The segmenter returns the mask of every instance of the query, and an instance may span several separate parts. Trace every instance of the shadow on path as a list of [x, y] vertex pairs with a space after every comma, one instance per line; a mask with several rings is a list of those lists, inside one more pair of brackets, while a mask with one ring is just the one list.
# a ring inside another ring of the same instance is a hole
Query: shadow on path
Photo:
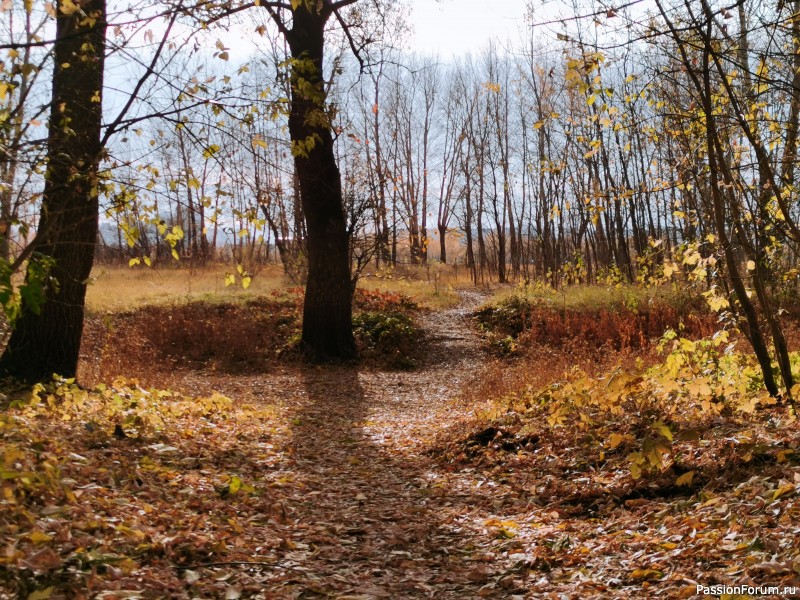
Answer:
[[[485, 542], [475, 536], [486, 536], [467, 524], [490, 499], [481, 493], [460, 495], [448, 487], [421, 450], [415, 434], [435, 421], [437, 409], [457, 393], [458, 378], [453, 373], [476, 359], [477, 346], [467, 333], [451, 331], [459, 314], [453, 310], [448, 323], [446, 316], [430, 333], [432, 358], [422, 369], [409, 373], [375, 373], [340, 367], [313, 369], [304, 373], [305, 400], [291, 418], [293, 425], [285, 468], [295, 473], [294, 486], [302, 489], [302, 502], [290, 506], [294, 548], [281, 558], [283, 564], [294, 571], [296, 576], [270, 591], [278, 598], [346, 597], [351, 598], [451, 598], [508, 597], [510, 593], [492, 587], [496, 574], [477, 549]], [[449, 348], [455, 342], [463, 342], [463, 348]]]

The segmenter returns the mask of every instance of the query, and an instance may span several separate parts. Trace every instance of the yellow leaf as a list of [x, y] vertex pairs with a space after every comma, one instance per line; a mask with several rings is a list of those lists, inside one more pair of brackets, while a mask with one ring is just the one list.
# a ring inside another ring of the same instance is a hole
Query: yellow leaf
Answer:
[[677, 548], [678, 546], [679, 545], [673, 542], [662, 542], [658, 545], [662, 548], [666, 550], [673, 550]]
[[242, 525], [234, 518], [230, 518], [229, 517], [228, 522], [235, 531], [240, 534], [244, 533], [244, 529]]
[[681, 486], [690, 486], [692, 483], [694, 475], [695, 475], [695, 471], [688, 471], [676, 479], [676, 485]]
[[596, 95], [597, 94], [591, 94], [587, 99], [587, 104], [588, 106], [592, 106], [595, 102], [597, 98]]
[[29, 536], [30, 541], [36, 544], [46, 543], [52, 541], [52, 536], [48, 535], [43, 532], [38, 530], [34, 530]]
[[690, 266], [695, 265], [699, 262], [702, 257], [698, 252], [694, 251], [684, 256], [683, 263]]
[[609, 446], [611, 449], [615, 449], [624, 442], [627, 438], [627, 436], [621, 434], [613, 433], [609, 438]]
[[654, 569], [635, 569], [631, 574], [631, 578], [636, 579], [650, 580], [663, 578], [664, 574], [662, 572]]
[[796, 490], [795, 485], [791, 483], [786, 484], [782, 485], [774, 491], [772, 499], [775, 500], [781, 497], [795, 492]]
[[49, 599], [54, 591], [54, 587], [51, 586], [43, 589], [32, 592], [27, 596], [27, 600], [44, 600]]
[[242, 285], [244, 289], [250, 288], [249, 287], [251, 283], [251, 277], [243, 277], [242, 280]]
[[122, 533], [132, 539], [140, 541], [144, 540], [148, 535], [140, 530], [123, 525], [119, 525], [115, 528], [118, 532]]
[[80, 6], [71, 0], [61, 0], [61, 12], [65, 15], [70, 15], [79, 10]]
[[129, 260], [129, 267], [131, 267], [136, 266], [140, 264], [140, 259], [138, 258], [133, 258]]

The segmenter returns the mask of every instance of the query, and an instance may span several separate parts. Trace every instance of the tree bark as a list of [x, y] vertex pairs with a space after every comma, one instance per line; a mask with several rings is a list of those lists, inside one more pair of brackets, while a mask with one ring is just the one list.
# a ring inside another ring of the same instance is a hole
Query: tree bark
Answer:
[[325, 24], [329, 15], [326, 8], [311, 3], [301, 3], [293, 12], [292, 29], [286, 33], [292, 56], [292, 88], [289, 127], [307, 232], [308, 273], [303, 318], [302, 343], [313, 360], [349, 359], [357, 355], [352, 329], [352, 291], [350, 277], [349, 246], [343, 203], [340, 173], [336, 162], [331, 131], [326, 108], [326, 96], [322, 77]]
[[55, 262], [51, 274], [51, 283], [44, 289], [45, 301], [38, 314], [24, 301], [22, 315], [0, 360], [0, 373], [28, 382], [47, 380], [55, 373], [69, 378], [76, 375], [83, 324], [86, 288], [93, 262], [98, 232], [98, 167], [101, 155], [102, 92], [105, 45], [105, 0], [89, 0], [71, 14], [65, 14], [60, 2], [56, 30], [52, 98], [49, 126], [46, 175], [38, 232], [34, 242], [37, 254], [51, 257]]

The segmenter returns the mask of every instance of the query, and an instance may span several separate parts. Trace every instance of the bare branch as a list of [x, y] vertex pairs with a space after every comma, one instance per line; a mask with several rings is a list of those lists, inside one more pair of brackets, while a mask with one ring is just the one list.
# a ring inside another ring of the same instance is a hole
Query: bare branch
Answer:
[[109, 139], [117, 130], [120, 124], [133, 104], [138, 98], [140, 92], [145, 83], [155, 72], [158, 60], [159, 60], [170, 36], [170, 33], [178, 17], [179, 9], [172, 13], [169, 23], [152, 59], [145, 72], [138, 80], [125, 105], [120, 111], [117, 116], [107, 127], [104, 135], [101, 141], [101, 146], [104, 147]]
[[333, 13], [344, 31], [350, 47], [360, 66], [360, 73], [365, 73], [365, 64], [361, 54], [362, 47], [358, 48], [352, 36], [348, 25], [341, 16], [337, 9], [334, 9]]
[[[276, 7], [268, 3], [263, 5], [278, 28], [281, 34], [285, 37], [287, 41], [290, 39], [291, 33], [284, 22], [275, 10]], [[278, 6], [278, 8], [288, 8], [284, 5]]]

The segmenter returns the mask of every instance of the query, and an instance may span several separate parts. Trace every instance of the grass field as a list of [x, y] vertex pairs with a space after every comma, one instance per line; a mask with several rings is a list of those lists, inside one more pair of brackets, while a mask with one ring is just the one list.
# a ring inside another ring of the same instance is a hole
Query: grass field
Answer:
[[[283, 274], [282, 267], [275, 265], [267, 266], [254, 275], [248, 289], [243, 288], [239, 280], [233, 285], [225, 286], [226, 274], [235, 272], [234, 268], [223, 265], [212, 265], [197, 269], [181, 268], [160, 269], [143, 267], [109, 266], [99, 265], [93, 270], [87, 293], [87, 306], [90, 312], [118, 312], [146, 305], [173, 304], [200, 300], [225, 302], [250, 300], [280, 290], [297, 286]], [[424, 307], [433, 308], [449, 307], [459, 301], [454, 289], [469, 284], [468, 274], [464, 272], [454, 275], [450, 267], [440, 265], [407, 270], [366, 274], [359, 280], [359, 288], [401, 293], [413, 298]]]

